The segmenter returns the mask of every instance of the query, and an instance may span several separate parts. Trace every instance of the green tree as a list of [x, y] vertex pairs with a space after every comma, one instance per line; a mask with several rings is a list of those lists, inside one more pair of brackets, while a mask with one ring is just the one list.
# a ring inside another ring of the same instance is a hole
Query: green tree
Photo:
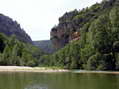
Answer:
[[100, 16], [97, 20], [96, 19], [90, 27], [91, 34], [92, 38], [91, 37], [92, 41], [93, 47], [98, 51], [102, 53], [110, 53], [111, 52], [112, 44], [112, 40], [110, 39], [111, 35], [111, 28], [110, 21], [108, 17], [108, 15], [104, 15]]

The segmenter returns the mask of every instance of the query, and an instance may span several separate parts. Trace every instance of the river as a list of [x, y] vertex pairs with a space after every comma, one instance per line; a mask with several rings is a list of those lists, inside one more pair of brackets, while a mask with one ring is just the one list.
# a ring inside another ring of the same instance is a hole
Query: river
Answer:
[[66, 73], [36, 73], [20, 72], [0, 72], [0, 89], [119, 89], [119, 75], [113, 74], [98, 74], [82, 73], [72, 73], [74, 72]]

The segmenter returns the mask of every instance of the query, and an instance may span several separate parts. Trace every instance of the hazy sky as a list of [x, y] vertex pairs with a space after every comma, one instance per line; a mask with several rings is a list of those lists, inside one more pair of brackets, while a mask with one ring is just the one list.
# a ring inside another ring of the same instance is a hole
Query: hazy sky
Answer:
[[50, 31], [51, 29], [54, 25], [58, 24], [58, 18], [64, 14], [67, 10], [67, 12], [76, 9], [80, 9], [91, 5], [97, 2], [103, 1], [101, 0], [0, 0], [0, 13], [4, 13], [3, 14], [8, 16], [14, 19], [15, 21], [16, 19], [18, 23], [20, 23], [22, 28], [30, 35], [33, 40], [42, 40], [49, 39], [50, 37]]

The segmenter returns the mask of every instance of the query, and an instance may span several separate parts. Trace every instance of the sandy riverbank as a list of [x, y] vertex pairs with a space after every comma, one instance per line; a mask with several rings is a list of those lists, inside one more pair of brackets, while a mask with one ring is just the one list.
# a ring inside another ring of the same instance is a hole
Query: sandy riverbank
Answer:
[[31, 67], [17, 66], [0, 66], [0, 72], [50, 72], [48, 73], [53, 72], [67, 72], [70, 70], [60, 69], [51, 68], [43, 67]]
[[44, 72], [48, 73], [57, 72], [66, 72], [79, 73], [86, 73], [84, 74], [89, 73], [96, 74], [94, 73], [99, 74], [119, 74], [119, 71], [95, 71], [81, 70], [71, 70], [61, 69], [55, 68], [41, 67], [33, 67], [19, 66], [0, 66], [0, 72]]

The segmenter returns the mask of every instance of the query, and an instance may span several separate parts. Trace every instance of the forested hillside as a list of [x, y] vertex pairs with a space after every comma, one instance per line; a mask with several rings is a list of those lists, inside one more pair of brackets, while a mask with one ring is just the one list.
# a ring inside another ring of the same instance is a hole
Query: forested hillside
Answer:
[[[76, 10], [75, 8], [75, 10], [70, 12], [66, 12], [63, 16], [59, 18], [59, 24], [51, 29], [51, 34], [50, 32], [51, 38], [51, 40], [54, 45], [55, 48], [58, 49], [62, 48], [63, 47], [68, 43], [73, 40], [78, 40], [80, 37], [80, 31], [82, 27], [83, 29], [84, 25], [85, 25], [92, 22], [93, 20], [97, 19], [100, 15], [105, 14], [105, 12], [110, 10], [113, 6], [115, 2], [116, 1], [114, 0], [102, 0], [104, 1], [100, 4], [101, 3], [97, 3], [88, 8], [88, 7], [81, 10]], [[117, 0], [116, 0], [117, 3], [119, 1]]]
[[73, 69], [76, 68], [80, 69], [97, 70], [119, 70], [119, 1], [117, 0], [105, 0], [100, 3], [96, 3], [96, 4], [88, 8], [83, 9], [78, 11], [76, 10], [73, 11], [68, 13], [65, 13], [65, 15], [59, 19], [59, 24], [51, 30], [51, 39], [54, 44], [56, 47], [57, 48], [63, 48], [51, 55], [48, 55], [42, 56], [41, 60], [40, 58], [41, 64], [43, 64], [49, 66], [56, 66], [60, 67]]
[[9, 65], [24, 66], [38, 66], [39, 61], [40, 57], [44, 54], [38, 47], [33, 46], [33, 43], [30, 37], [20, 26], [20, 24], [19, 24], [15, 21], [14, 21], [10, 18], [2, 14], [0, 14], [0, 65], [7, 65], [5, 66]]
[[1, 33], [0, 34], [0, 65], [7, 65], [5, 66], [9, 65], [24, 66], [38, 66], [39, 64], [38, 65], [40, 57], [44, 54], [40, 49], [28, 43], [25, 43], [18, 40], [15, 35], [10, 36], [12, 37], [7, 37], [7, 36]]

